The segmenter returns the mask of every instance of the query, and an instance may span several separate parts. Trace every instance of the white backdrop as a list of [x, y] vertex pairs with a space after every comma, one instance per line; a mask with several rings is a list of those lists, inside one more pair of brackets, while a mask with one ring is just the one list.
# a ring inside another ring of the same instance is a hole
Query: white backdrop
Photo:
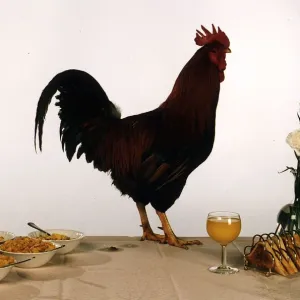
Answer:
[[[100, 82], [110, 98], [120, 106], [124, 116], [149, 110], [157, 106], [166, 99], [180, 70], [198, 48], [194, 43], [195, 31], [202, 24], [210, 28], [212, 22], [223, 29], [230, 38], [232, 53], [227, 58], [226, 80], [222, 83], [218, 109], [215, 147], [209, 159], [191, 175], [181, 197], [169, 211], [170, 221], [178, 235], [192, 236], [206, 235], [205, 221], [208, 212], [214, 210], [230, 210], [240, 212], [243, 222], [242, 236], [275, 230], [277, 211], [285, 204], [293, 200], [293, 177], [290, 173], [278, 174], [286, 165], [295, 165], [296, 161], [292, 151], [285, 142], [286, 135], [298, 126], [297, 113], [300, 97], [300, 58], [299, 51], [300, 5], [297, 0], [282, 0], [246, 1], [230, 0], [140, 1], [136, 0], [78, 1], [3, 1], [0, 12], [0, 71], [1, 102], [0, 119], [1, 136], [0, 175], [1, 180], [0, 191], [1, 202], [0, 229], [24, 234], [31, 230], [25, 223], [33, 221], [44, 227], [59, 227], [79, 229], [90, 235], [137, 235], [141, 233], [139, 217], [134, 203], [126, 197], [122, 197], [112, 185], [108, 176], [95, 170], [82, 159], [69, 163], [61, 148], [58, 132], [59, 120], [56, 107], [52, 103], [45, 123], [44, 136], [44, 152], [36, 155], [33, 144], [34, 120], [37, 102], [43, 88], [56, 73], [69, 68], [78, 68], [89, 72]], [[149, 207], [153, 227], [160, 225], [153, 209]]]

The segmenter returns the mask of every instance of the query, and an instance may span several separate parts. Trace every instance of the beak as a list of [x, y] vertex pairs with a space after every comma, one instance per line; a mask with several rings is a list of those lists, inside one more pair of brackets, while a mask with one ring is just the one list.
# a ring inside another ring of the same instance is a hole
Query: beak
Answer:
[[228, 49], [225, 49], [225, 53], [232, 53], [231, 49], [230, 48], [226, 48]]

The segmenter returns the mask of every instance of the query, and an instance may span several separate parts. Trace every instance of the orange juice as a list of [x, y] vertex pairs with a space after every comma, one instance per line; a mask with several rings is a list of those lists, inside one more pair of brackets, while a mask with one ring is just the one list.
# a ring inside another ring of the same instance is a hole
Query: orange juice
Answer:
[[210, 237], [223, 246], [224, 246], [233, 241], [239, 236], [241, 229], [241, 221], [239, 218], [229, 217], [219, 217], [215, 216], [217, 217], [209, 217], [207, 220], [207, 231]]

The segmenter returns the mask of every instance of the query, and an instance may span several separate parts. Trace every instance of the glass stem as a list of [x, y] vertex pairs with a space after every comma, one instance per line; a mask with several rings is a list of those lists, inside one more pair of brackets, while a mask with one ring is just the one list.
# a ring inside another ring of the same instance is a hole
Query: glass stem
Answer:
[[227, 256], [226, 245], [222, 245], [222, 265], [220, 265], [224, 268], [227, 267]]

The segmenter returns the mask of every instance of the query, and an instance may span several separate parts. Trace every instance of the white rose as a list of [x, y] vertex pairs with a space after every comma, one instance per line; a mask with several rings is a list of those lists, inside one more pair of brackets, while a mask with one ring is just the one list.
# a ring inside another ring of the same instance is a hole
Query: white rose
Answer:
[[298, 129], [294, 131], [290, 133], [289, 133], [286, 139], [286, 141], [291, 148], [295, 151], [298, 156], [300, 156], [300, 129]]

